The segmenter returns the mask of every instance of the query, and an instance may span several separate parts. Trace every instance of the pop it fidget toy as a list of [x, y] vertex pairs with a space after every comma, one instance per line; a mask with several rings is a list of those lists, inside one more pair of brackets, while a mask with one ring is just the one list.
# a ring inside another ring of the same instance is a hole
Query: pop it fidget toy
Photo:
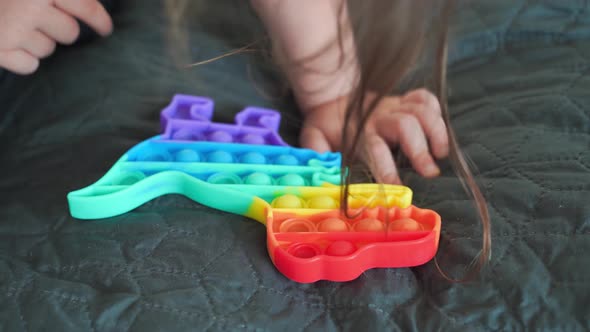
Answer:
[[350, 213], [341, 213], [341, 157], [339, 153], [322, 153], [288, 146], [279, 135], [280, 114], [273, 110], [249, 107], [237, 114], [235, 124], [211, 123], [214, 105], [212, 99], [177, 94], [161, 114], [162, 133], [136, 145], [123, 155], [103, 177], [90, 186], [69, 193], [67, 197], [71, 215], [79, 219], [93, 219], [106, 218], [126, 213], [157, 197], [167, 194], [180, 194], [209, 207], [251, 218], [265, 225], [267, 230], [267, 250], [274, 265], [286, 277], [297, 282], [308, 283], [320, 280], [341, 281], [353, 280], [368, 269], [418, 266], [430, 261], [437, 252], [442, 218], [434, 211], [412, 206], [412, 191], [406, 186], [369, 184], [352, 184], [347, 199]]

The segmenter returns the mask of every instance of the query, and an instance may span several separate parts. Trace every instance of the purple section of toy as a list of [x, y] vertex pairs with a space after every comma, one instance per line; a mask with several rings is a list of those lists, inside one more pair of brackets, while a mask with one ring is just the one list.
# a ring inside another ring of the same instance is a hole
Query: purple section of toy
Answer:
[[178, 94], [174, 96], [171, 102], [161, 113], [161, 140], [188, 141], [207, 141], [223, 143], [234, 143], [288, 146], [278, 134], [281, 118], [280, 113], [274, 110], [257, 107], [248, 107], [244, 109], [235, 116], [235, 124], [216, 123], [211, 121], [214, 110], [214, 103], [212, 99], [203, 97]]

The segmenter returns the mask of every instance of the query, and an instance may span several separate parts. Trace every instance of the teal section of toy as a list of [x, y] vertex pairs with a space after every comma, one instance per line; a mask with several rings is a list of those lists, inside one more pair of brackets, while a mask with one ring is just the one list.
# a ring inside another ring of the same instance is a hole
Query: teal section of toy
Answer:
[[[157, 197], [168, 194], [178, 194], [183, 195], [201, 204], [235, 214], [245, 215], [252, 204], [255, 197], [247, 193], [202, 181], [185, 173], [177, 171], [167, 171], [145, 178], [139, 173], [121, 171], [119, 162], [98, 182], [86, 188], [72, 192], [67, 196], [71, 214], [74, 218], [83, 219], [98, 219], [116, 216], [130, 211]], [[112, 185], [112, 180], [120, 180], [121, 184]]]

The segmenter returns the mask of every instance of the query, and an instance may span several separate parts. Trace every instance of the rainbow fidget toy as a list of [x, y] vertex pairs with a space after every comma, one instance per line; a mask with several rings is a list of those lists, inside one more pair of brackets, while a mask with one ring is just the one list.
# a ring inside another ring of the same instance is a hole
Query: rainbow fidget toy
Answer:
[[311, 283], [319, 280], [346, 281], [355, 279], [367, 269], [405, 267], [421, 265], [432, 259], [437, 251], [442, 220], [436, 212], [412, 206], [412, 191], [405, 186], [368, 184], [351, 184], [348, 198], [350, 213], [348, 218], [339, 209], [341, 190], [341, 158], [339, 153], [317, 153], [311, 150], [290, 147], [279, 136], [280, 114], [274, 110], [248, 107], [237, 114], [234, 125], [211, 122], [214, 106], [212, 99], [177, 94], [161, 114], [162, 134], [140, 143], [124, 154], [102, 178], [88, 187], [71, 192], [67, 195], [71, 216], [80, 219], [106, 218], [126, 213], [155, 198], [167, 194], [181, 194], [205, 206], [248, 217], [266, 225], [268, 254], [276, 268], [289, 279], [303, 283]]

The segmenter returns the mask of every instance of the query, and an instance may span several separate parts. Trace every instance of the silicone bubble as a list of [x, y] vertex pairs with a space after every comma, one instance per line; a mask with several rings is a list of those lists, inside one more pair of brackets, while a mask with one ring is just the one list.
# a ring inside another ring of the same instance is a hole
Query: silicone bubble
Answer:
[[264, 155], [258, 152], [249, 152], [245, 154], [240, 158], [241, 162], [245, 164], [264, 164], [266, 163], [266, 159]]
[[347, 256], [353, 254], [356, 250], [357, 249], [355, 245], [351, 242], [347, 241], [335, 241], [326, 248], [326, 254], [332, 256]]
[[372, 218], [367, 218], [361, 220], [357, 222], [354, 226], [355, 231], [362, 232], [369, 232], [384, 231], [384, 226], [382, 222], [380, 220]]
[[224, 151], [218, 150], [220, 151], [215, 151], [210, 153], [207, 158], [208, 161], [212, 163], [232, 163], [233, 161], [233, 157], [231, 153]]
[[264, 173], [257, 172], [249, 175], [245, 178], [244, 183], [251, 185], [272, 185], [273, 182], [272, 177]]
[[349, 230], [348, 225], [345, 221], [338, 218], [327, 218], [329, 219], [322, 220], [318, 225], [318, 231], [321, 232], [345, 232]]
[[247, 134], [243, 136], [240, 141], [243, 143], [247, 144], [258, 145], [263, 145], [267, 142], [266, 141], [262, 136], [254, 134]]
[[305, 179], [301, 176], [297, 174], [286, 174], [278, 179], [277, 183], [280, 185], [285, 186], [305, 186]]
[[179, 129], [172, 134], [172, 138], [175, 140], [192, 140], [194, 136], [192, 132], [188, 129]]
[[389, 224], [388, 229], [388, 230], [392, 232], [399, 231], [397, 232], [410, 231], [420, 231], [424, 230], [424, 226], [415, 220], [410, 218], [402, 218], [404, 219], [399, 219], [394, 221]]
[[223, 143], [229, 143], [233, 141], [233, 137], [230, 133], [223, 131], [220, 130], [212, 132], [209, 136], [209, 140], [211, 141]]
[[295, 156], [285, 154], [277, 157], [275, 161], [276, 164], [283, 165], [294, 166], [299, 165], [299, 161], [298, 160]]
[[151, 151], [147, 153], [140, 157], [141, 161], [156, 162], [161, 162], [173, 160], [170, 154], [165, 151]]
[[311, 232], [315, 231], [315, 226], [310, 220], [301, 218], [295, 218], [291, 219], [288, 219], [282, 222], [280, 226], [279, 231], [283, 233], [290, 232]]
[[307, 201], [308, 208], [315, 209], [334, 209], [338, 208], [338, 202], [333, 198], [329, 196], [317, 196], [312, 198]]
[[200, 162], [201, 159], [199, 153], [194, 150], [188, 149], [183, 149], [176, 153], [175, 157], [176, 161], [183, 162]]
[[312, 258], [320, 254], [321, 252], [320, 248], [317, 246], [311, 244], [303, 243], [296, 243], [292, 245], [288, 248], [288, 253], [298, 258], [307, 259]]
[[365, 199], [364, 197], [354, 196], [350, 196], [348, 200], [348, 204], [349, 208], [356, 209], [357, 209], [361, 208], [365, 206]]
[[272, 203], [272, 206], [276, 208], [289, 209], [294, 209], [303, 208], [304, 206], [303, 201], [298, 197], [294, 195], [288, 194], [276, 198]]
[[214, 184], [239, 184], [242, 182], [240, 177], [234, 174], [230, 173], [218, 173], [211, 175], [207, 180], [207, 182]]

